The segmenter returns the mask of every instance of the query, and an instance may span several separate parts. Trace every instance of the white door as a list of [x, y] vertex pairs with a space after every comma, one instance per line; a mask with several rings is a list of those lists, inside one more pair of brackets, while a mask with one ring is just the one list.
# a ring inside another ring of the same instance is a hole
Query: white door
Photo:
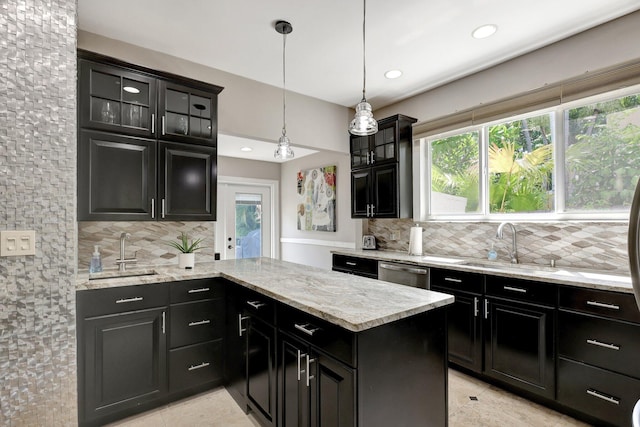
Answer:
[[271, 189], [267, 186], [262, 186], [238, 184], [223, 184], [218, 184], [218, 221], [216, 227], [216, 247], [221, 255], [221, 259], [252, 258], [261, 256], [272, 257], [272, 222]]

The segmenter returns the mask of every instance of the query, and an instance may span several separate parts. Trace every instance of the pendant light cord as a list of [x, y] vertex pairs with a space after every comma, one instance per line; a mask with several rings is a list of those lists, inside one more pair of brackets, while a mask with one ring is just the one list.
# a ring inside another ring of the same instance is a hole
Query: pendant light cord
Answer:
[[282, 64], [283, 70], [283, 121], [282, 136], [286, 135], [286, 68], [285, 64], [286, 64], [285, 58], [286, 50], [286, 40], [287, 34], [283, 32], [283, 60]]
[[362, 101], [366, 101], [365, 90], [366, 92], [366, 0], [363, 0], [363, 90], [363, 94]]

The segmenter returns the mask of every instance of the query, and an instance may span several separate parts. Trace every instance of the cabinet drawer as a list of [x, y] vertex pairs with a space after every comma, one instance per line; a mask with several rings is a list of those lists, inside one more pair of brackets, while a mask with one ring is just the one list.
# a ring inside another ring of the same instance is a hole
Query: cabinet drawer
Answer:
[[179, 304], [170, 306], [170, 347], [174, 348], [209, 340], [221, 338], [224, 330], [224, 304], [222, 299], [216, 299], [199, 302]]
[[170, 293], [171, 303], [177, 303], [195, 301], [205, 299], [210, 299], [222, 297], [224, 287], [223, 282], [218, 279], [200, 279], [194, 280], [170, 283]]
[[355, 257], [337, 254], [333, 254], [333, 270], [348, 273], [354, 274], [377, 279], [378, 275], [378, 261], [374, 259]]
[[552, 306], [556, 306], [556, 285], [533, 281], [522, 280], [505, 277], [491, 276], [487, 276], [486, 281], [486, 295], [491, 296], [505, 298], [509, 299], [542, 304]]
[[455, 291], [461, 291], [479, 294], [483, 294], [484, 277], [483, 275], [471, 273], [432, 268], [430, 282], [431, 288], [436, 287], [448, 289]]
[[278, 325], [280, 329], [322, 350], [343, 362], [351, 366], [355, 366], [355, 334], [345, 329], [321, 319], [288, 306], [280, 305], [278, 308]]
[[558, 370], [558, 401], [567, 406], [604, 421], [609, 424], [619, 426], [631, 426], [631, 416], [635, 403], [640, 397], [640, 381], [602, 369], [560, 358]]
[[237, 293], [239, 307], [244, 313], [257, 318], [271, 325], [275, 325], [275, 316], [276, 304], [274, 300], [257, 292], [238, 287], [238, 295]]
[[558, 335], [559, 351], [561, 355], [624, 374], [640, 378], [640, 363], [636, 363], [640, 352], [640, 325], [638, 325], [560, 310], [558, 321]]
[[169, 384], [170, 392], [172, 393], [202, 384], [222, 379], [222, 370], [223, 364], [222, 353], [222, 340], [217, 340], [173, 350], [169, 351]]
[[125, 286], [105, 289], [87, 290], [78, 291], [76, 295], [78, 306], [78, 318], [84, 318], [107, 314], [113, 314], [163, 306], [167, 305], [168, 297], [168, 286], [164, 283], [148, 284], [133, 286]]
[[640, 323], [640, 312], [636, 304], [633, 294], [622, 293], [590, 289], [562, 287], [559, 288], [559, 304], [560, 308], [566, 308], [588, 313], [609, 317], [617, 319]]

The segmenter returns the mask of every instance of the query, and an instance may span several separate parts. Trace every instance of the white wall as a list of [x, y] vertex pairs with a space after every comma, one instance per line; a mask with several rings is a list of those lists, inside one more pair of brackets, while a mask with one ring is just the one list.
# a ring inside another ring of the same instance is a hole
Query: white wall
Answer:
[[[327, 269], [331, 269], [331, 257], [330, 250], [338, 248], [353, 248], [361, 233], [361, 220], [352, 220], [350, 212], [350, 158], [348, 154], [326, 152], [312, 155], [290, 161], [282, 164], [281, 169], [281, 256], [283, 260], [305, 264]], [[297, 230], [297, 171], [331, 165], [336, 165], [336, 232], [308, 231]], [[343, 128], [343, 136], [348, 142], [348, 136]]]
[[218, 168], [217, 172], [218, 176], [223, 176], [240, 177], [252, 179], [280, 180], [280, 168], [281, 170], [280, 163], [251, 160], [229, 157], [218, 156]]

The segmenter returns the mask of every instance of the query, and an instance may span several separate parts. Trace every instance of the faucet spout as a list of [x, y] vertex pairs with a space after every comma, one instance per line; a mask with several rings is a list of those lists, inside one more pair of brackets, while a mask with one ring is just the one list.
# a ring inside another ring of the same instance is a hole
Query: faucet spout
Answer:
[[134, 258], [127, 259], [125, 255], [126, 251], [125, 250], [125, 240], [131, 237], [130, 233], [124, 232], [120, 234], [120, 258], [116, 260], [116, 264], [120, 267], [117, 269], [121, 272], [126, 271], [126, 263], [133, 263], [138, 262], [134, 254]]
[[517, 234], [515, 226], [510, 222], [502, 222], [499, 226], [496, 233], [496, 237], [503, 240], [503, 230], [506, 225], [510, 227], [512, 234], [512, 247], [510, 252], [511, 262], [513, 264], [518, 264], [517, 243]]

